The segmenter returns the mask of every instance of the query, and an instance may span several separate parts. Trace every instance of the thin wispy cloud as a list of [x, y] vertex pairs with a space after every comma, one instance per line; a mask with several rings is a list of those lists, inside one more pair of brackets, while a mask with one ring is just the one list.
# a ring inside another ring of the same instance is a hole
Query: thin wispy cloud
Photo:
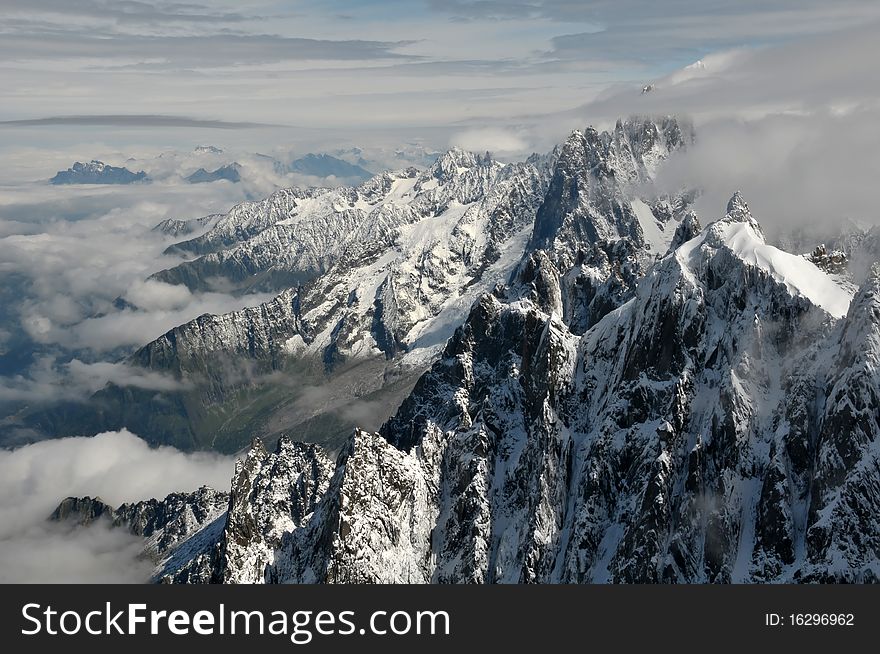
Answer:
[[157, 62], [156, 68], [168, 69], [196, 67], [209, 69], [235, 65], [266, 64], [282, 61], [340, 61], [408, 58], [394, 51], [411, 43], [407, 41], [325, 40], [301, 37], [290, 37], [273, 34], [222, 31], [210, 34], [181, 35], [96, 33], [89, 29], [71, 30], [59, 34], [57, 28], [23, 27], [5, 35], [0, 45], [0, 55], [10, 59], [41, 60], [85, 60], [90, 67], [99, 66], [101, 58], [108, 65], [121, 62], [146, 60]]
[[123, 23], [133, 23], [151, 25], [170, 23], [236, 23], [248, 20], [247, 16], [236, 11], [213, 8], [208, 5], [195, 3], [155, 2], [103, 0], [82, 0], [72, 3], [65, 0], [5, 0], [4, 11], [11, 17], [34, 16], [49, 18], [61, 16], [77, 18], [85, 17]]
[[283, 126], [264, 123], [226, 121], [162, 115], [126, 115], [86, 115], [52, 116], [41, 118], [0, 121], [0, 126], [95, 126], [132, 127], [163, 127], [186, 128], [225, 129], [248, 129], [278, 127]]
[[819, 0], [744, 0], [734, 3], [713, 0], [695, 3], [691, 0], [667, 0], [663, 3], [646, 0], [428, 0], [427, 4], [433, 11], [456, 20], [505, 20], [542, 19], [559, 23], [592, 24], [599, 29], [614, 29], [623, 25], [650, 25], [674, 29], [680, 34], [694, 27], [714, 26], [710, 33], [722, 32], [721, 26], [726, 23], [748, 33], [761, 32], [794, 31], [813, 24], [816, 31], [823, 31], [822, 23], [832, 19], [849, 19], [848, 25], [871, 10], [871, 3], [851, 0], [830, 3]]

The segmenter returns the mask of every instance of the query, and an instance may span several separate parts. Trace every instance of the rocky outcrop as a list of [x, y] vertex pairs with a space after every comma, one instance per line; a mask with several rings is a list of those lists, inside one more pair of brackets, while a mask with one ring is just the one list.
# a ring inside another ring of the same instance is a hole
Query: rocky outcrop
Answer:
[[49, 519], [56, 522], [71, 521], [83, 527], [103, 519], [112, 521], [114, 516], [114, 509], [99, 498], [86, 497], [66, 497], [51, 514]]
[[698, 231], [699, 222], [694, 215], [684, 219], [691, 198], [686, 193], [672, 199], [656, 198], [650, 207], [636, 196], [640, 185], [650, 181], [665, 158], [677, 149], [686, 148], [693, 138], [690, 126], [670, 117], [659, 120], [639, 118], [618, 122], [613, 132], [599, 132], [591, 128], [573, 133], [561, 147], [547, 193], [537, 214], [529, 246], [531, 250], [544, 250], [560, 276], [563, 308], [567, 324], [578, 333], [583, 333], [605, 315], [631, 298], [636, 284], [656, 258], [666, 253], [666, 243]]

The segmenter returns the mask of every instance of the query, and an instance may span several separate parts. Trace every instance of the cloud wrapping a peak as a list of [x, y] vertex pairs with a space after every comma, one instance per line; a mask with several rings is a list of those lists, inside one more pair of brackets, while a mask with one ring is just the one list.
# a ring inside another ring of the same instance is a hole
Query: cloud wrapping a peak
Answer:
[[[713, 218], [734, 188], [741, 188], [771, 238], [798, 227], [817, 234], [848, 218], [868, 224], [880, 224], [874, 187], [880, 168], [880, 132], [875, 128], [880, 118], [880, 69], [875, 65], [879, 22], [768, 47], [742, 48], [715, 53], [655, 81], [651, 92], [643, 94], [639, 85], [622, 85], [563, 116], [600, 127], [610, 127], [618, 117], [632, 114], [689, 116], [697, 128], [695, 145], [674, 155], [660, 171], [656, 190], [673, 193], [685, 187], [703, 191], [696, 208], [707, 219]], [[544, 120], [544, 134], [553, 133], [563, 114]]]
[[186, 454], [170, 447], [152, 448], [129, 431], [99, 433], [93, 437], [79, 437], [40, 442], [11, 451], [0, 450], [0, 582], [144, 582], [151, 572], [150, 563], [135, 559], [143, 547], [143, 541], [122, 531], [99, 528], [75, 529], [70, 525], [50, 523], [45, 520], [61, 500], [68, 496], [98, 496], [112, 506], [152, 498], [163, 498], [171, 492], [189, 492], [205, 484], [220, 490], [228, 490], [234, 464], [233, 458], [207, 453]]

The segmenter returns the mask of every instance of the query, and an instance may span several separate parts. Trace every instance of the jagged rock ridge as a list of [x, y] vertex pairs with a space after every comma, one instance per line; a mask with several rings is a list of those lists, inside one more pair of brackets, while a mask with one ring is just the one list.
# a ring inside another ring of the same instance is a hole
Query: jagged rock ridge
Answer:
[[154, 581], [209, 581], [218, 558], [218, 543], [222, 535], [230, 495], [205, 486], [192, 493], [173, 493], [160, 500], [154, 499], [121, 505], [115, 509], [99, 498], [83, 497], [69, 497], [62, 501], [48, 519], [55, 521], [70, 521], [83, 526], [101, 523], [112, 528], [123, 529], [146, 540], [143, 556], [156, 564]]

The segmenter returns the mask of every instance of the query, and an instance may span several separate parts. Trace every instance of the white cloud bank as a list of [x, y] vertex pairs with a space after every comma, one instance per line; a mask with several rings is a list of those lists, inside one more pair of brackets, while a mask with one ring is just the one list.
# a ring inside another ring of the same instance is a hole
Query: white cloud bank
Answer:
[[124, 431], [103, 433], [90, 438], [80, 437], [41, 442], [10, 451], [0, 451], [0, 582], [141, 582], [147, 579], [152, 569], [150, 563], [136, 559], [144, 542], [122, 531], [95, 527], [85, 529], [47, 522], [46, 518], [63, 498], [70, 496], [98, 496], [112, 505], [152, 498], [162, 498], [172, 492], [194, 490], [203, 484], [228, 491], [234, 463], [234, 458], [205, 453], [186, 454], [170, 447], [151, 448], [134, 434]]
[[658, 181], [665, 191], [687, 186], [705, 191], [698, 208], [705, 219], [717, 218], [717, 211], [736, 188], [743, 191], [754, 213], [771, 235], [794, 228], [824, 230], [847, 219], [865, 223], [880, 224], [875, 188], [880, 166], [880, 70], [877, 64], [879, 23], [873, 23], [770, 47], [731, 50], [707, 56], [698, 63], [656, 81], [651, 92], [643, 94], [638, 87], [619, 88], [571, 113], [559, 115], [543, 124], [548, 136], [565, 117], [577, 117], [580, 122], [608, 128], [618, 116], [677, 114], [694, 118], [697, 143], [685, 153], [672, 158]]
[[118, 386], [166, 392], [184, 390], [191, 387], [190, 380], [179, 380], [170, 375], [118, 362], [101, 361], [89, 363], [76, 359], [58, 365], [50, 355], [38, 358], [25, 375], [0, 376], [0, 401], [38, 403], [60, 401], [83, 401], [110, 382]]

